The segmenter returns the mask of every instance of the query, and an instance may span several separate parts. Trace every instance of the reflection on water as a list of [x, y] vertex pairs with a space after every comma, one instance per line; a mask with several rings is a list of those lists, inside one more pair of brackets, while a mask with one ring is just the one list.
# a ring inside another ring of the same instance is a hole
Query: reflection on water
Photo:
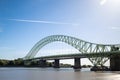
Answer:
[[0, 80], [120, 80], [120, 72], [99, 72], [101, 71], [97, 72], [89, 71], [89, 69], [85, 68], [87, 69], [78, 70], [74, 70], [71, 68], [62, 68], [58, 69], [50, 68], [0, 68]]

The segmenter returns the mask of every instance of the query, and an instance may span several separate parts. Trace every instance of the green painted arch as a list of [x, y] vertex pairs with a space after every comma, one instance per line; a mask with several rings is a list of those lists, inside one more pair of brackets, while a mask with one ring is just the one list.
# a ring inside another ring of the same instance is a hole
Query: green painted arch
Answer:
[[34, 57], [42, 47], [52, 42], [58, 41], [66, 43], [70, 45], [81, 52], [82, 54], [89, 53], [97, 53], [104, 52], [108, 52], [112, 50], [112, 46], [113, 47], [116, 45], [111, 45], [97, 44], [85, 41], [74, 37], [62, 35], [52, 35], [47, 37], [46, 37], [36, 43], [33, 47], [25, 57], [25, 59], [30, 59], [34, 58]]

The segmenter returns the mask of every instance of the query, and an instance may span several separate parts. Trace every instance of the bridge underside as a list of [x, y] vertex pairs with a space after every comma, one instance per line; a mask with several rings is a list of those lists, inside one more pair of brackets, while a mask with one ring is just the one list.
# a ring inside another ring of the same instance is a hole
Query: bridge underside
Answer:
[[74, 59], [74, 68], [77, 68], [75, 69], [79, 68], [80, 70], [81, 64], [80, 58], [92, 58], [90, 57], [94, 58], [93, 57], [98, 59], [99, 58], [103, 57], [109, 59], [110, 59], [110, 69], [113, 71], [120, 71], [120, 52], [119, 51], [115, 51], [113, 52], [109, 53], [111, 54], [106, 53], [98, 54], [99, 53], [95, 54], [97, 53], [87, 54], [79, 54], [81, 53], [71, 54], [57, 55], [46, 56], [38, 57], [32, 59], [28, 59], [28, 61], [37, 60], [42, 60], [42, 66], [46, 66], [45, 65], [46, 60], [54, 60], [55, 61], [54, 64], [54, 68], [59, 68], [59, 60], [64, 59]]

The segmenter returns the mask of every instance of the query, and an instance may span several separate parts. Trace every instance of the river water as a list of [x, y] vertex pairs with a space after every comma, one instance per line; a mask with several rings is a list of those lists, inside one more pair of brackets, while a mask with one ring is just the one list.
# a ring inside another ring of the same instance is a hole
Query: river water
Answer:
[[120, 74], [119, 70], [118, 72], [110, 72], [110, 71], [108, 72], [102, 71], [103, 72], [99, 71], [100, 72], [89, 71], [89, 69], [88, 68], [79, 70], [75, 70], [71, 68], [61, 68], [57, 69], [51, 68], [0, 68], [0, 80], [120, 80]]

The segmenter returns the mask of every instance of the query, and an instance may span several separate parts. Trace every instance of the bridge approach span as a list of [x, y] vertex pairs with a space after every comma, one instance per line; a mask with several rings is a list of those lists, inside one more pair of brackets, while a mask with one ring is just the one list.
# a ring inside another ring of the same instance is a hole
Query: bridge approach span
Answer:
[[29, 60], [49, 60], [62, 59], [68, 59], [81, 58], [85, 58], [98, 57], [106, 57], [107, 58], [114, 54], [117, 54], [115, 55], [120, 54], [120, 52], [118, 51], [113, 51], [115, 52], [112, 52], [108, 53], [110, 52], [106, 53], [108, 52], [99, 53], [95, 54], [97, 53], [86, 54], [74, 53], [75, 54], [71, 53], [73, 54], [69, 53], [69, 54], [55, 55], [45, 56], [37, 57], [30, 59], [26, 59]]

